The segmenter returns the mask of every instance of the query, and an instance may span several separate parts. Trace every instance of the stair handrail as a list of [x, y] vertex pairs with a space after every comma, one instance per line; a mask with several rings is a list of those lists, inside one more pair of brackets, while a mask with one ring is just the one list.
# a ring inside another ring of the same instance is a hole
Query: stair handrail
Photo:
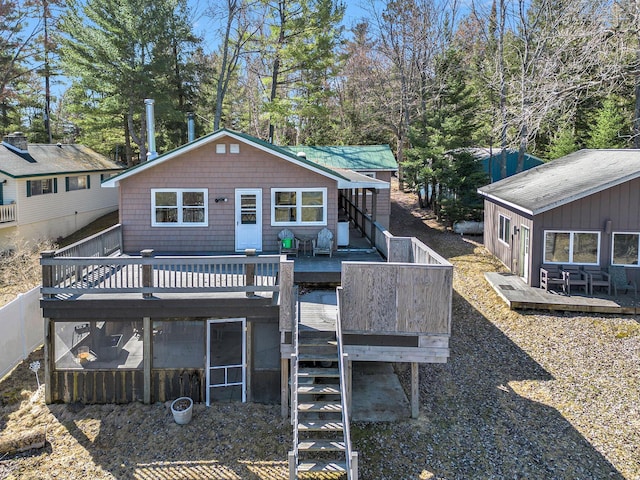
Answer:
[[338, 350], [338, 364], [342, 396], [340, 394], [342, 410], [343, 434], [344, 435], [347, 476], [347, 480], [357, 480], [357, 472], [352, 472], [352, 450], [350, 434], [348, 406], [349, 402], [348, 398], [351, 393], [347, 388], [347, 384], [345, 372], [345, 360], [348, 355], [344, 353], [342, 336], [340, 299], [341, 297], [340, 293], [341, 288], [339, 286], [336, 293], [337, 303], [336, 328], [336, 338]]
[[299, 336], [300, 309], [298, 297], [298, 288], [296, 285], [293, 290], [294, 308], [292, 331], [291, 378], [290, 396], [291, 408], [291, 422], [293, 426], [293, 452], [295, 463], [295, 478], [297, 478], [297, 469], [299, 453], [298, 412], [298, 397], [297, 393], [298, 389], [299, 357], [298, 334]]

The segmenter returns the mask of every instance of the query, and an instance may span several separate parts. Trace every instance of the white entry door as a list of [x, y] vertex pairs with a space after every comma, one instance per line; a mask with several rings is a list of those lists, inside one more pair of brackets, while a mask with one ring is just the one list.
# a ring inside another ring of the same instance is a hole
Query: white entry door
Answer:
[[243, 251], [246, 249], [255, 249], [262, 252], [262, 189], [236, 189], [235, 194], [235, 220], [236, 224], [235, 231], [235, 245], [236, 251]]
[[530, 231], [528, 227], [522, 226], [520, 230], [521, 235], [520, 256], [520, 273], [524, 280], [528, 283], [529, 277], [529, 269]]
[[211, 402], [226, 402], [237, 401], [246, 402], [246, 318], [216, 320], [210, 318], [207, 322], [207, 334], [206, 405], [209, 406]]

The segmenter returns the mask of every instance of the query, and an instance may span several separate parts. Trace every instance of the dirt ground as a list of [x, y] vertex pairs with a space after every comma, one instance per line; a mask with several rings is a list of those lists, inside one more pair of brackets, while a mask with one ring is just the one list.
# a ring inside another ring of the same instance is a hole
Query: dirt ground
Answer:
[[[352, 442], [359, 453], [360, 477], [365, 480], [450, 479], [640, 479], [640, 328], [637, 317], [624, 317], [509, 311], [488, 286], [482, 273], [503, 270], [503, 266], [483, 249], [480, 237], [463, 238], [445, 230], [425, 210], [417, 209], [417, 197], [394, 190], [390, 231], [396, 235], [415, 236], [454, 263], [453, 328], [449, 363], [420, 366], [420, 418], [391, 423], [353, 423]], [[194, 420], [188, 425], [176, 425], [166, 404], [142, 405], [45, 405], [29, 363], [43, 357], [40, 349], [0, 382], [0, 440], [47, 427], [46, 447], [10, 455], [0, 454], [0, 479], [246, 479], [283, 480], [288, 478], [286, 460], [291, 444], [291, 424], [279, 416], [279, 406], [243, 404], [211, 406], [195, 405]], [[408, 387], [408, 372], [399, 365], [400, 379]]]

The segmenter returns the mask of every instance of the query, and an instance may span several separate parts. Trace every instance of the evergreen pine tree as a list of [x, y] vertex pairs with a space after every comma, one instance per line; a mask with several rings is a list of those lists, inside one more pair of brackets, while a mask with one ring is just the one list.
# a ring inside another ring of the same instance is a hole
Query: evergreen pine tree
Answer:
[[624, 117], [621, 112], [616, 100], [614, 96], [609, 96], [604, 101], [601, 108], [596, 114], [594, 123], [591, 125], [589, 138], [587, 142], [587, 147], [595, 149], [614, 148], [623, 148], [627, 145], [627, 141], [624, 137], [624, 132], [629, 130]]

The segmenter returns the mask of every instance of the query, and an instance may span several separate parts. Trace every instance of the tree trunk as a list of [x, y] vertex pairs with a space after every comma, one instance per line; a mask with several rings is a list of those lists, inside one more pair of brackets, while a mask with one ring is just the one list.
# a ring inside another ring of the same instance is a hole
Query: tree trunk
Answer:
[[499, 98], [501, 127], [500, 132], [501, 153], [500, 160], [500, 178], [506, 178], [507, 174], [507, 132], [508, 126], [506, 80], [506, 76], [504, 60], [504, 33], [506, 17], [506, 13], [505, 0], [500, 0], [500, 11], [498, 39], [498, 65], [500, 84], [500, 91]]
[[[280, 20], [278, 41], [277, 41], [275, 58], [273, 63], [272, 78], [272, 82], [270, 96], [270, 102], [273, 102], [277, 96], [277, 86], [280, 70], [280, 51], [285, 42], [286, 5], [284, 0], [280, 0], [278, 4]], [[271, 116], [269, 119], [269, 128], [268, 141], [273, 144], [274, 140], [275, 128]]]
[[636, 68], [634, 92], [635, 96], [633, 131], [633, 144], [636, 149], [640, 148], [640, 32], [636, 33], [638, 45], [636, 51], [636, 62], [638, 66]]
[[228, 52], [230, 36], [234, 16], [237, 9], [237, 0], [228, 0], [228, 14], [224, 40], [222, 47], [223, 54], [221, 67], [216, 90], [216, 101], [214, 119], [214, 131], [217, 131], [220, 127], [222, 111], [222, 106], [224, 99], [225, 89], [224, 87], [228, 81], [228, 74], [227, 70], [228, 60]]
[[130, 136], [133, 141], [138, 146], [140, 154], [139, 162], [141, 163], [147, 161], [146, 134], [146, 115], [141, 115], [141, 132], [140, 136], [136, 136], [133, 121], [133, 107], [134, 106], [130, 105], [128, 114], [127, 119]]

